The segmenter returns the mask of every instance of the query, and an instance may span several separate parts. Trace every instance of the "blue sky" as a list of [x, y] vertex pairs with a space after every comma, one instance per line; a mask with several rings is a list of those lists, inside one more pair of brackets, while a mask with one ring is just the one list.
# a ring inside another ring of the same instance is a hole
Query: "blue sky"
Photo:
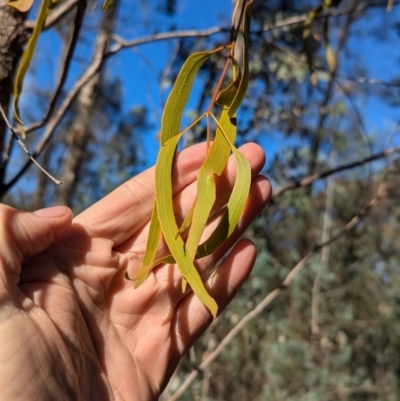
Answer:
[[[154, 131], [147, 133], [143, 139], [146, 155], [146, 167], [155, 163], [158, 147], [156, 136], [159, 127], [163, 103], [168, 93], [168, 87], [160, 91], [158, 77], [167, 64], [174, 49], [174, 41], [165, 41], [125, 50], [110, 59], [107, 65], [107, 74], [114, 77], [118, 76], [122, 79], [124, 104], [126, 110], [144, 103], [150, 108], [150, 121], [154, 127]], [[390, 14], [374, 9], [370, 10], [367, 15], [354, 24], [348, 47], [356, 51], [355, 59], [349, 60], [343, 56], [340, 74], [345, 77], [352, 77], [357, 74], [356, 67], [361, 65], [365, 70], [365, 77], [389, 81], [400, 76], [398, 65], [400, 53], [397, 33], [385, 30], [385, 26], [400, 22], [400, 7], [394, 7]], [[140, 37], [156, 31], [167, 31], [172, 25], [179, 29], [206, 29], [221, 23], [228, 27], [231, 18], [232, 0], [223, 0], [177, 1], [177, 12], [172, 18], [150, 13], [151, 8], [142, 7], [140, 13], [135, 7], [136, 2], [128, 3], [124, 1], [120, 16], [123, 22], [117, 34], [127, 39]], [[52, 88], [55, 83], [58, 66], [55, 61], [59, 58], [60, 50], [56, 34], [49, 32], [43, 34], [39, 42], [35, 60], [36, 69], [27, 75], [21, 107], [23, 113], [31, 108], [34, 103], [30, 89], [32, 85]], [[361, 99], [355, 99], [355, 104], [362, 112], [368, 134], [375, 139], [386, 138], [395, 132], [397, 122], [400, 118], [399, 110], [372, 96]], [[265, 147], [269, 160], [275, 152], [280, 152], [288, 146], [288, 142], [282, 140], [279, 133], [266, 133], [258, 137], [259, 143]], [[90, 32], [84, 39], [87, 45], [78, 49], [77, 58], [88, 58], [91, 54], [90, 47], [91, 39]], [[74, 66], [69, 82], [73, 82], [80, 67], [80, 62]], [[382, 140], [380, 148], [387, 145], [387, 141]], [[393, 143], [398, 143], [398, 137], [394, 136]], [[133, 20], [124, 20], [125, 15], [129, 16]]]

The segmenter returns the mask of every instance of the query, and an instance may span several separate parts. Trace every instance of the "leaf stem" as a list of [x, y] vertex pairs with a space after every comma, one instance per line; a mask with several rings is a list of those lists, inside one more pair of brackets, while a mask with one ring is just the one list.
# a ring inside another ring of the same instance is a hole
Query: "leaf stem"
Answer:
[[[216, 99], [220, 90], [228, 68], [231, 63], [234, 56], [234, 52], [235, 46], [239, 32], [240, 32], [245, 8], [246, 1], [243, 1], [237, 26], [234, 32], [230, 46], [227, 47], [230, 48], [230, 52], [229, 56], [226, 61], [224, 67], [222, 71], [216, 87], [214, 91], [208, 107], [206, 113], [207, 116], [212, 112]], [[207, 142], [209, 138], [209, 133], [207, 131]], [[235, 13], [237, 8], [235, 7]], [[235, 22], [233, 20], [232, 24]]]

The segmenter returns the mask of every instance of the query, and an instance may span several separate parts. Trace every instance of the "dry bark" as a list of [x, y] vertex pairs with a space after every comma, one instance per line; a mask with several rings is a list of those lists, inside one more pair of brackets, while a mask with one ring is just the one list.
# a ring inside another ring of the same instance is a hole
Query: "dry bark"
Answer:
[[[0, 0], [0, 90], [0, 104], [7, 113], [12, 93], [12, 84], [15, 70], [23, 49], [23, 45], [26, 39], [26, 29], [24, 23], [26, 15], [17, 11], [6, 5], [6, 0]], [[6, 123], [0, 118], [0, 186], [4, 184], [5, 165], [4, 154], [6, 135]]]

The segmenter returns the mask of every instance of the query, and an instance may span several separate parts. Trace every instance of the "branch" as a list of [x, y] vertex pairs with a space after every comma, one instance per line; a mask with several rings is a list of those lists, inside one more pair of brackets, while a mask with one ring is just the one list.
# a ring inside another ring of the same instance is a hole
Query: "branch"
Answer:
[[[42, 151], [46, 145], [54, 131], [64, 116], [73, 101], [76, 97], [83, 86], [87, 84], [100, 69], [105, 60], [104, 56], [97, 54], [95, 54], [92, 64], [87, 68], [85, 73], [81, 77], [75, 84], [53, 116], [48, 123], [42, 138], [36, 147], [32, 157], [37, 157]], [[23, 175], [30, 165], [31, 160], [28, 160], [18, 173], [14, 177], [14, 178], [2, 188], [4, 192], [8, 191], [19, 179]]]
[[56, 88], [51, 99], [46, 113], [42, 120], [34, 123], [26, 127], [25, 132], [28, 133], [40, 128], [46, 124], [50, 117], [53, 111], [68, 75], [72, 59], [72, 57], [76, 47], [83, 20], [87, 6], [87, 0], [81, 0], [78, 4], [75, 19], [73, 25], [73, 31], [68, 46], [67, 46], [60, 62], [61, 73], [59, 74], [58, 81]]
[[32, 162], [45, 174], [54, 182], [58, 185], [62, 183], [62, 181], [58, 180], [55, 178], [38, 163], [32, 155], [31, 155], [26, 146], [18, 136], [17, 134], [9, 122], [1, 104], [0, 105], [0, 113], [3, 119], [10, 131], [12, 135], [12, 136], [18, 143], [24, 151], [29, 157]]
[[[202, 30], [188, 30], [169, 32], [159, 33], [135, 39], [128, 40], [123, 38], [118, 35], [113, 35], [112, 39], [117, 43], [110, 49], [109, 54], [113, 54], [122, 49], [138, 46], [159, 41], [178, 39], [210, 37], [216, 34], [230, 32], [230, 28], [217, 26]], [[270, 31], [276, 29], [304, 23], [308, 16], [308, 12], [301, 15], [285, 18], [263, 26], [261, 30], [257, 31], [251, 31], [252, 34], [258, 34]], [[378, 7], [386, 7], [386, 4], [368, 4], [354, 8], [354, 7], [341, 10], [332, 9], [319, 15], [316, 19], [323, 19], [327, 17], [338, 17], [354, 13], [358, 13], [364, 11], [369, 8]], [[396, 2], [396, 6], [400, 4]]]
[[118, 35], [114, 34], [111, 38], [117, 43], [109, 50], [108, 54], [113, 54], [121, 50], [126, 48], [135, 47], [146, 44], [155, 42], [175, 39], [194, 38], [208, 37], [220, 33], [225, 32], [229, 32], [230, 29], [218, 26], [203, 30], [188, 30], [167, 32], [159, 33], [135, 39], [129, 40], [124, 39]]
[[396, 147], [390, 148], [382, 152], [374, 154], [363, 159], [353, 162], [344, 164], [338, 167], [321, 172], [310, 175], [297, 181], [293, 181], [286, 184], [273, 191], [272, 197], [276, 197], [289, 190], [301, 187], [305, 187], [311, 185], [314, 181], [325, 178], [333, 174], [360, 166], [369, 162], [390, 156], [396, 153], [400, 153], [400, 146]]
[[[315, 19], [324, 19], [328, 17], [338, 17], [348, 15], [354, 13], [359, 13], [364, 11], [370, 8], [386, 8], [386, 3], [382, 4], [382, 3], [369, 4], [367, 3], [356, 8], [352, 7], [340, 10], [336, 9], [330, 9], [318, 15]], [[294, 16], [281, 19], [272, 23], [264, 25], [262, 29], [256, 33], [260, 33], [270, 31], [274, 29], [286, 27], [296, 25], [302, 24], [306, 21], [308, 17], [308, 12], [303, 14]], [[400, 2], [395, 2], [394, 6], [400, 5]]]
[[328, 240], [317, 245], [293, 267], [281, 284], [281, 285], [272, 291], [251, 311], [240, 320], [229, 332], [219, 344], [199, 366], [198, 369], [193, 370], [186, 378], [179, 388], [167, 401], [176, 401], [190, 386], [194, 380], [198, 377], [199, 373], [207, 369], [211, 363], [215, 360], [240, 331], [253, 319], [257, 316], [279, 296], [286, 288], [290, 286], [294, 279], [300, 272], [311, 258], [319, 251], [328, 245], [339, 239], [342, 235], [353, 229], [368, 212], [371, 208], [377, 205], [380, 199], [384, 197], [385, 193], [385, 189], [382, 183], [378, 190], [377, 195], [348, 222], [342, 230]]
[[[50, 13], [43, 28], [43, 30], [50, 28], [60, 21], [59, 20], [69, 13], [72, 9], [80, 0], [67, 0], [61, 3], [58, 7], [56, 7], [54, 11]], [[25, 26], [28, 31], [33, 30], [36, 24], [36, 20], [29, 20], [25, 22]]]

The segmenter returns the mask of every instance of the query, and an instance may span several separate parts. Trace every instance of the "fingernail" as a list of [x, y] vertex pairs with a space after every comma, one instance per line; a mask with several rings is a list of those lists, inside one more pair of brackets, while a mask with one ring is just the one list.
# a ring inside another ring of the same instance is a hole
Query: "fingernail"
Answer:
[[66, 208], [63, 206], [55, 206], [53, 207], [45, 208], [34, 211], [33, 214], [39, 217], [49, 218], [56, 217], [60, 217], [66, 214]]

